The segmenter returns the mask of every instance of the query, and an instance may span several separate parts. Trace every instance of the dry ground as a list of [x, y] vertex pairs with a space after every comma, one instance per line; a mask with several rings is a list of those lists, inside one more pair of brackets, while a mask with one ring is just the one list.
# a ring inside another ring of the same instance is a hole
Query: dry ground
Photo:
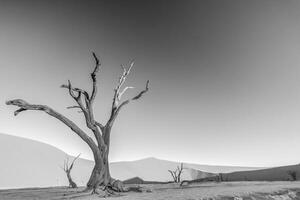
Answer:
[[[300, 182], [233, 182], [211, 183], [194, 184], [180, 188], [177, 184], [167, 184], [145, 185], [141, 186], [152, 190], [152, 192], [134, 193], [125, 193], [120, 196], [106, 198], [113, 200], [188, 200], [221, 199], [245, 200], [266, 199], [286, 199], [284, 200], [293, 199], [300, 199]], [[0, 190], [0, 200], [41, 200], [70, 199], [68, 195], [76, 193], [77, 190], [82, 190], [82, 188], [75, 190], [62, 187], [55, 187], [51, 188], [36, 188], [20, 189]], [[77, 197], [71, 199], [79, 200], [91, 200], [100, 199], [95, 195], [93, 196]]]

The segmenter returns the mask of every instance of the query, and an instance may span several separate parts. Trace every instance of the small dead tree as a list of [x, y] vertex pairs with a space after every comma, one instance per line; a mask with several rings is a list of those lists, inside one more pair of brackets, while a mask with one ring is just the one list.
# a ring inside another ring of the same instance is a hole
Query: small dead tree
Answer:
[[77, 185], [73, 180], [71, 176], [71, 171], [74, 165], [74, 162], [79, 158], [80, 154], [78, 156], [74, 158], [70, 165], [69, 164], [69, 158], [67, 157], [64, 161], [64, 165], [65, 166], [61, 167], [65, 172], [67, 176], [69, 183], [69, 187], [72, 188], [77, 188]]
[[126, 100], [122, 100], [123, 94], [134, 87], [124, 87], [124, 84], [134, 65], [133, 61], [126, 67], [121, 65], [123, 72], [119, 78], [117, 85], [114, 90], [114, 92], [110, 115], [106, 123], [101, 123], [95, 119], [93, 106], [94, 104], [97, 92], [97, 74], [100, 70], [101, 63], [95, 53], [92, 53], [96, 65], [90, 75], [92, 83], [92, 91], [89, 92], [81, 88], [74, 87], [69, 79], [66, 85], [65, 83], [60, 87], [66, 89], [71, 97], [74, 101], [76, 105], [67, 107], [69, 109], [78, 109], [84, 116], [87, 128], [92, 132], [92, 136], [83, 130], [70, 119], [46, 105], [34, 104], [29, 103], [22, 99], [14, 99], [6, 102], [7, 105], [13, 105], [19, 107], [14, 113], [15, 116], [24, 111], [30, 110], [41, 111], [57, 119], [63, 123], [82, 139], [89, 147], [93, 153], [95, 164], [87, 184], [86, 192], [96, 193], [102, 196], [108, 196], [116, 192], [125, 192], [130, 190], [130, 188], [125, 188], [121, 181], [112, 178], [110, 174], [108, 157], [110, 148], [110, 136], [113, 125], [120, 111], [128, 104], [141, 98], [148, 90], [149, 81], [146, 82], [146, 87], [136, 95]]
[[295, 171], [289, 171], [287, 172], [290, 177], [291, 177], [292, 181], [296, 181], [297, 179], [297, 172]]
[[180, 166], [177, 166], [176, 170], [168, 170], [172, 177], [175, 183], [177, 183], [181, 182], [181, 176], [184, 168], [183, 167], [183, 163], [181, 163]]
[[219, 182], [223, 182], [224, 181], [223, 176], [223, 175], [224, 174], [220, 173], [218, 175], [218, 180]]

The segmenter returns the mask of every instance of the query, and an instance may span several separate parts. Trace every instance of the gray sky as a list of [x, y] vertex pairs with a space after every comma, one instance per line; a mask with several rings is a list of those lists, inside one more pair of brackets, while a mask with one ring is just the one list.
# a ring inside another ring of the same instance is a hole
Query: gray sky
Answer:
[[126, 98], [144, 88], [146, 80], [150, 79], [150, 91], [140, 100], [129, 105], [123, 109], [113, 128], [110, 161], [131, 160], [152, 156], [164, 159], [208, 164], [258, 166], [274, 166], [299, 163], [300, 145], [300, 52], [300, 1], [269, 1], [241, 0], [213, 1], [202, 1], [0, 1], [0, 103], [0, 132], [39, 140], [57, 147], [71, 154], [82, 153], [83, 157], [92, 158], [92, 154], [85, 143], [60, 122], [41, 112], [27, 111], [13, 118], [14, 107], [8, 107], [4, 103], [7, 99], [22, 98], [31, 103], [46, 104], [69, 117], [84, 127], [83, 117], [74, 110], [67, 110], [66, 107], [74, 104], [66, 91], [58, 87], [70, 79], [74, 85], [90, 89], [89, 73], [94, 68], [90, 51], [95, 51], [104, 65], [98, 77], [99, 92], [95, 105], [95, 114], [99, 121], [105, 122], [109, 114], [114, 87], [121, 72], [120, 64], [125, 64], [134, 57], [136, 64], [128, 81], [128, 85], [137, 87]]

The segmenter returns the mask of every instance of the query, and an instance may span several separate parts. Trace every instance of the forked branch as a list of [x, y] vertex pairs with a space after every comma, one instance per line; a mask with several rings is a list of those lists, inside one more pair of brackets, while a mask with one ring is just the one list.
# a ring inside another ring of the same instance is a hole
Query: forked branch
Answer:
[[70, 165], [69, 164], [69, 158], [66, 158], [66, 160], [64, 160], [64, 165], [62, 169], [66, 172], [70, 172], [72, 169], [75, 161], [79, 158], [81, 154], [80, 154], [74, 158]]
[[172, 170], [168, 170], [168, 171], [171, 175], [175, 183], [176, 181], [177, 183], [177, 170], [173, 171]]
[[135, 96], [134, 97], [123, 102], [117, 107], [117, 111], [118, 113], [120, 109], [125, 105], [129, 103], [134, 100], [137, 100], [142, 97], [142, 95], [148, 91], [149, 89], [149, 79], [146, 83], [146, 86], [144, 90], [143, 90]]
[[[65, 88], [69, 90], [69, 93], [72, 98], [77, 102], [81, 99], [81, 95], [83, 94], [85, 98], [86, 106], [85, 110], [86, 109], [91, 106], [91, 105], [96, 96], [97, 90], [97, 80], [96, 76], [99, 71], [101, 65], [99, 60], [94, 52], [92, 54], [95, 61], [95, 65], [94, 69], [91, 74], [92, 84], [92, 91], [91, 95], [85, 90], [78, 88], [76, 88], [72, 87], [71, 83], [68, 79], [68, 83], [67, 85], [65, 84], [61, 85], [62, 88]], [[82, 107], [83, 107], [83, 105], [79, 105]], [[74, 93], [76, 92], [77, 94]]]
[[134, 100], [137, 100], [142, 97], [142, 95], [148, 91], [149, 89], [149, 79], [146, 83], [146, 86], [144, 90], [143, 90], [135, 96], [120, 103], [122, 95], [129, 89], [135, 88], [130, 86], [125, 87], [122, 91], [121, 89], [126, 80], [127, 76], [129, 75], [132, 68], [134, 64], [133, 60], [130, 64], [129, 68], [127, 70], [122, 64], [123, 72], [123, 73], [119, 79], [119, 81], [114, 91], [114, 96], [112, 105], [112, 109], [110, 118], [107, 123], [106, 126], [111, 127], [117, 116], [122, 107], [127, 104]]
[[[101, 65], [99, 60], [94, 52], [92, 54], [95, 61], [95, 66], [91, 74], [92, 84], [92, 90], [91, 95], [86, 91], [82, 89], [72, 87], [70, 80], [66, 86], [65, 84], [60, 87], [64, 88], [68, 88], [70, 96], [77, 102], [78, 106], [71, 106], [66, 108], [80, 108], [83, 113], [84, 114], [87, 127], [92, 131], [97, 141], [98, 145], [102, 145], [104, 144], [101, 136], [101, 132], [99, 131], [97, 127], [99, 127], [96, 123], [93, 112], [93, 102], [96, 96], [97, 92], [97, 80], [96, 76], [99, 71]], [[83, 100], [84, 98], [84, 102], [83, 104]]]

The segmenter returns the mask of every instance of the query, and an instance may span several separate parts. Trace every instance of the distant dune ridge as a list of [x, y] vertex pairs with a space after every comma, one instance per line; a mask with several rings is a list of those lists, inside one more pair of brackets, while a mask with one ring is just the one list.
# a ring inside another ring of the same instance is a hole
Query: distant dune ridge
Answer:
[[289, 172], [295, 172], [295, 176], [296, 180], [300, 180], [300, 166], [298, 163], [297, 165], [293, 165], [264, 169], [251, 171], [247, 171], [233, 172], [226, 175], [225, 176], [225, 180], [232, 181], [292, 181], [293, 179]]
[[[66, 153], [50, 145], [32, 140], [4, 134], [0, 134], [0, 156], [1, 160], [0, 167], [0, 188], [13, 188], [58, 186], [69, 185], [63, 170], [60, 167], [67, 156]], [[162, 160], [154, 158], [147, 158], [142, 160], [132, 161], [115, 162], [110, 164], [112, 177], [122, 180], [130, 179], [134, 177], [138, 177], [145, 181], [171, 181], [172, 179], [167, 170], [177, 168], [175, 167], [181, 163]], [[223, 172], [224, 173], [228, 172], [250, 170], [257, 169], [259, 168], [239, 167], [215, 166], [192, 164], [184, 164], [185, 169], [181, 178], [187, 180], [203, 178], [214, 175], [213, 173]], [[93, 161], [82, 159], [78, 159], [76, 162], [72, 171], [72, 176], [78, 185], [85, 185], [88, 179], [93, 166]]]

